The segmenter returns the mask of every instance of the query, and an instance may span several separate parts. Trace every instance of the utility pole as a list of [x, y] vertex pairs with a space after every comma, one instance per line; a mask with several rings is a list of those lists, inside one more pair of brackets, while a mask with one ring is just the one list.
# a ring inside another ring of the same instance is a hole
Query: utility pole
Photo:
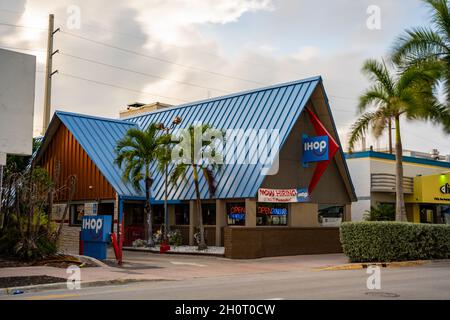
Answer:
[[44, 104], [43, 124], [42, 135], [44, 135], [48, 127], [50, 121], [51, 103], [51, 91], [52, 87], [51, 82], [53, 75], [59, 71], [54, 71], [52, 69], [52, 63], [53, 55], [60, 51], [59, 50], [53, 51], [53, 46], [54, 34], [60, 30], [60, 28], [54, 29], [54, 14], [49, 14], [48, 36], [47, 47], [46, 73], [45, 83]]

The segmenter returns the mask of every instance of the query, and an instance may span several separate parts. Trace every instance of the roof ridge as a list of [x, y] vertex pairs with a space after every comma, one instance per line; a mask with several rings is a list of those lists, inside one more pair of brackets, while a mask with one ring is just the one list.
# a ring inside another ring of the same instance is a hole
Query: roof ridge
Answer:
[[127, 117], [122, 120], [129, 122], [128, 121], [136, 119], [151, 114], [156, 114], [162, 112], [166, 112], [170, 110], [175, 110], [184, 108], [196, 105], [208, 103], [214, 101], [218, 101], [232, 97], [237, 97], [248, 94], [253, 93], [269, 90], [276, 88], [281, 88], [293, 85], [310, 82], [317, 81], [321, 81], [322, 77], [320, 75], [297, 80], [267, 86], [238, 92], [216, 97], [184, 103], [183, 104], [165, 108], [150, 111], [142, 113], [138, 115]]
[[113, 122], [122, 124], [127, 125], [135, 125], [134, 123], [120, 119], [107, 118], [105, 117], [95, 116], [79, 113], [69, 112], [65, 111], [57, 110], [55, 112], [56, 115], [65, 115], [69, 116], [78, 117], [96, 120], [103, 121]]

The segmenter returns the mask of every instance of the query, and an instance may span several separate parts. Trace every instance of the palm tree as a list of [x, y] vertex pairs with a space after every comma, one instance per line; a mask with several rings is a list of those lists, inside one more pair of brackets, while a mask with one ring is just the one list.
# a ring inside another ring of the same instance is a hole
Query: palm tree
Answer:
[[[436, 79], [435, 85], [442, 81], [443, 87], [447, 102], [447, 107], [450, 111], [450, 9], [448, 0], [423, 0], [431, 9], [431, 27], [417, 27], [406, 31], [404, 35], [400, 36], [397, 40], [393, 52], [393, 60], [396, 64], [407, 68], [411, 66], [419, 65], [425, 62], [433, 61], [438, 62], [441, 68], [441, 72], [440, 77]], [[447, 117], [443, 120], [446, 125], [446, 129], [450, 132], [450, 125], [449, 116], [447, 113]]]
[[160, 137], [158, 137], [158, 129], [156, 124], [150, 124], [146, 130], [141, 130], [136, 128], [132, 128], [128, 130], [123, 138], [116, 144], [116, 157], [115, 162], [121, 169], [123, 164], [125, 165], [122, 176], [122, 179], [126, 182], [130, 182], [137, 191], [142, 191], [141, 182], [144, 181], [146, 202], [144, 209], [146, 216], [147, 226], [146, 235], [148, 246], [154, 246], [152, 224], [152, 216], [150, 198], [151, 200], [151, 188], [153, 180], [152, 176], [151, 167], [152, 162], [157, 159], [157, 154], [160, 143]]
[[[402, 143], [400, 125], [400, 119], [403, 115], [409, 120], [419, 119], [424, 120], [431, 120], [438, 123], [446, 111], [442, 106], [436, 103], [433, 94], [432, 84], [441, 71], [440, 66], [430, 62], [421, 66], [411, 67], [396, 75], [390, 72], [385, 63], [374, 60], [367, 60], [364, 65], [362, 71], [372, 83], [371, 87], [363, 93], [359, 100], [359, 110], [362, 114], [352, 127], [349, 139], [349, 152], [353, 150], [355, 143], [364, 136], [370, 127], [376, 139], [382, 134], [392, 119], [395, 125], [396, 182], [396, 221], [407, 221], [404, 201], [403, 188]], [[374, 111], [366, 111], [370, 107], [375, 107]]]
[[[221, 168], [222, 158], [221, 154], [214, 147], [216, 142], [222, 137], [222, 133], [218, 130], [214, 129], [207, 123], [202, 125], [190, 125], [187, 129], [181, 130], [179, 146], [183, 146], [183, 153], [180, 160], [176, 162], [170, 178], [171, 182], [176, 184], [180, 178], [185, 178], [189, 168], [192, 168], [192, 176], [194, 184], [196, 199], [196, 209], [198, 226], [200, 233], [200, 240], [198, 244], [198, 250], [204, 250], [208, 248], [205, 242], [200, 190], [199, 183], [199, 173], [203, 174], [208, 184], [208, 188], [210, 197], [214, 197], [216, 190], [216, 183], [214, 173]], [[201, 138], [208, 134], [210, 138], [206, 141]], [[209, 153], [209, 157], [206, 160], [201, 156]]]

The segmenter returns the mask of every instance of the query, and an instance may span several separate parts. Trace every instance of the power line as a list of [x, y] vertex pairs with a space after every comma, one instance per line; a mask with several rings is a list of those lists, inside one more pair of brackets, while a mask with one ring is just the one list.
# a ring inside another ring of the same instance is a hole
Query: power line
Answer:
[[45, 52], [45, 50], [41, 49], [37, 49], [25, 48], [15, 47], [0, 45], [0, 48], [14, 50], [32, 51], [35, 52]]
[[82, 77], [66, 73], [59, 72], [58, 74], [63, 76], [72, 78], [89, 82], [97, 84], [116, 88], [129, 91], [145, 94], [163, 98], [181, 101], [182, 102], [189, 102], [187, 101], [182, 99], [156, 94], [149, 92], [134, 89], [121, 86], [96, 80]]
[[165, 63], [174, 65], [185, 68], [218, 76], [232, 79], [256, 84], [261, 85], [265, 85], [267, 84], [256, 81], [242, 78], [231, 75], [228, 75], [197, 67], [181, 64], [173, 61], [158, 57], [145, 54], [113, 45], [103, 42], [95, 40], [68, 32], [62, 30], [62, 33], [67, 35], [87, 41], [100, 45], [111, 48], [128, 53], [134, 54], [135, 55], [144, 57]]
[[160, 76], [142, 72], [134, 70], [129, 69], [115, 65], [110, 64], [82, 57], [61, 52], [59, 52], [61, 55], [87, 62], [108, 67], [123, 71], [129, 72], [148, 77], [169, 81], [180, 84], [199, 88], [221, 92], [225, 93], [229, 93], [229, 91], [222, 90], [217, 88], [208, 87], [195, 84], [188, 82], [182, 81], [166, 78]]
[[33, 26], [19, 25], [17, 24], [3, 23], [4, 22], [0, 23], [0, 25], [4, 26], [13, 27], [23, 28], [36, 29], [45, 31], [48, 29], [46, 28], [45, 28]]

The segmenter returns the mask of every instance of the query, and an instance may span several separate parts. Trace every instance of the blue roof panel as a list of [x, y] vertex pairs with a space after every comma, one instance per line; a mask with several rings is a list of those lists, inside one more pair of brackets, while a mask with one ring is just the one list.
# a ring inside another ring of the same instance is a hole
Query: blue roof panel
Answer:
[[[114, 150], [117, 143], [125, 134], [127, 130], [133, 127], [146, 128], [152, 123], [161, 122], [168, 126], [175, 116], [180, 116], [183, 120], [179, 127], [184, 128], [194, 123], [207, 123], [218, 129], [224, 130], [233, 129], [253, 130], [268, 129], [278, 130], [281, 146], [283, 145], [314, 90], [321, 81], [320, 76], [307, 79], [273, 86], [158, 110], [142, 115], [133, 117], [123, 120], [116, 120], [58, 111], [55, 114], [71, 132], [117, 193], [123, 197], [144, 198], [143, 192], [136, 191], [129, 183], [125, 183], [122, 179], [122, 171], [114, 162], [116, 155]], [[244, 198], [255, 197], [259, 188], [265, 177], [261, 172], [265, 165], [258, 163], [256, 151], [252, 153], [247, 149], [234, 156], [240, 157], [245, 156], [249, 161], [245, 164], [225, 164], [220, 172], [216, 173], [217, 189], [216, 198]], [[190, 200], [195, 198], [194, 187], [191, 178], [193, 170], [188, 170], [187, 179], [176, 185], [170, 184], [168, 190], [168, 200]], [[154, 178], [152, 193], [156, 201], [164, 199], [164, 176], [156, 170], [156, 165], [152, 166], [152, 174]], [[206, 179], [200, 174], [200, 185], [201, 195], [203, 199], [209, 198]], [[249, 138], [244, 137], [236, 141], [238, 144]], [[261, 140], [254, 143], [260, 144]]]
[[[321, 81], [320, 77], [303, 80], [230, 95], [159, 110], [142, 115], [129, 118], [124, 120], [139, 125], [143, 130], [151, 123], [162, 122], [168, 126], [175, 116], [179, 116], [184, 120], [179, 127], [184, 128], [193, 123], [207, 123], [218, 129], [252, 129], [256, 130], [265, 129], [279, 130], [281, 146], [285, 142], [296, 121], [299, 117], [315, 88]], [[247, 151], [238, 156], [246, 156], [251, 160], [246, 164], [225, 164], [220, 172], [216, 173], [217, 187], [216, 198], [240, 198], [255, 197], [259, 188], [265, 177], [261, 172], [264, 164], [256, 163], [257, 154]], [[193, 183], [191, 179], [192, 173], [189, 169], [186, 181], [182, 181], [177, 185], [169, 185], [168, 192], [168, 200], [190, 200], [195, 198]], [[155, 165], [153, 169], [154, 175], [153, 193], [158, 201], [164, 197], [164, 176], [156, 172]], [[202, 198], [207, 199], [209, 196], [206, 179], [200, 175], [200, 189]]]

